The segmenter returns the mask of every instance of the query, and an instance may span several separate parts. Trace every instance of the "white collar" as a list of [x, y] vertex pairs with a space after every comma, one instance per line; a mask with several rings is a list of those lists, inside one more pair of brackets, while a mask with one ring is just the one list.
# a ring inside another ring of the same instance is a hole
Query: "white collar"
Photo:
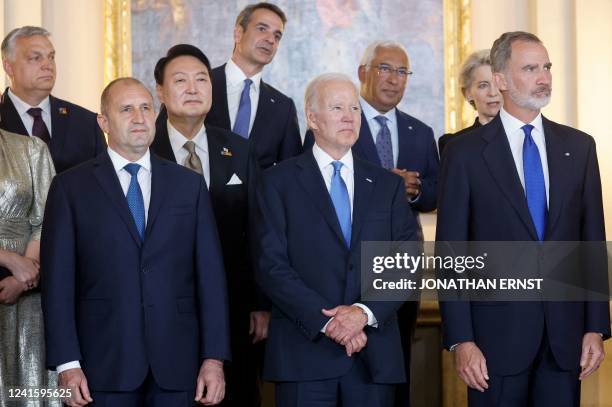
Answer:
[[190, 140], [177, 130], [173, 126], [168, 119], [167, 124], [168, 134], [171, 145], [173, 151], [177, 151], [181, 149], [187, 141], [193, 141], [196, 145], [198, 147], [207, 153], [208, 153], [208, 146], [206, 129], [203, 123], [201, 127], [195, 136]]
[[110, 147], [108, 147], [107, 150], [114, 167], [115, 171], [118, 172], [125, 167], [125, 165], [132, 163], [138, 164], [145, 169], [151, 173], [151, 163], [150, 152], [149, 148], [144, 155], [134, 162], [130, 161], [115, 151]]
[[345, 167], [351, 172], [353, 171], [353, 158], [351, 149], [339, 160], [334, 159], [327, 153], [315, 142], [312, 149], [313, 154], [316, 161], [318, 165], [320, 170], [323, 171], [326, 167], [330, 166], [333, 161], [338, 161], [342, 162]]
[[[230, 58], [225, 67], [226, 79], [227, 83], [232, 87], [244, 87], [244, 80], [248, 78], [241, 69], [236, 65], [234, 61]], [[256, 74], [249, 78], [252, 80], [252, 85], [257, 92], [260, 86], [262, 75], [262, 70]]]
[[33, 107], [38, 107], [42, 109], [46, 113], [50, 114], [50, 100], [49, 95], [45, 98], [36, 106], [31, 106], [16, 95], [12, 91], [9, 86], [8, 91], [9, 96], [15, 107], [19, 115], [22, 116], [27, 113], [28, 110]]
[[[500, 110], [500, 117], [502, 124], [504, 128], [508, 134], [514, 134], [520, 130], [522, 133], [522, 127], [527, 123], [524, 123], [520, 120], [508, 113], [503, 107]], [[533, 126], [537, 131], [543, 134], [542, 116], [541, 111], [529, 124]]]
[[382, 114], [369, 104], [364, 98], [360, 96], [359, 98], [363, 113], [367, 120], [375, 120], [376, 117], [381, 115], [387, 118], [388, 122], [391, 124], [395, 124], [396, 120], [396, 108], [391, 109], [385, 113]]

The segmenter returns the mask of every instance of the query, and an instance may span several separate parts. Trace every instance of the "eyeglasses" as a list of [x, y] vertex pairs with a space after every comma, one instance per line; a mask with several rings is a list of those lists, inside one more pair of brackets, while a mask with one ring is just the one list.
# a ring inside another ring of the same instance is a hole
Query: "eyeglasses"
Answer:
[[406, 68], [394, 68], [389, 65], [385, 64], [380, 64], [375, 66], [369, 66], [377, 69], [378, 74], [382, 77], [386, 77], [392, 74], [392, 73], [396, 73], [400, 79], [406, 79], [414, 73]]

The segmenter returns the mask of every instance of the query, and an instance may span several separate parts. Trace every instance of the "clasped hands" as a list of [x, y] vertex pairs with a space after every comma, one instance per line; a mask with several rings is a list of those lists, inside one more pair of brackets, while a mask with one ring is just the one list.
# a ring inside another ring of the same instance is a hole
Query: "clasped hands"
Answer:
[[327, 324], [325, 328], [325, 335], [346, 348], [347, 357], [362, 350], [367, 345], [367, 337], [363, 329], [367, 324], [368, 318], [364, 311], [359, 307], [355, 305], [348, 306], [341, 305], [329, 310], [325, 309], [322, 310], [323, 315], [332, 318]]
[[5, 304], [12, 304], [16, 302], [18, 298], [23, 292], [34, 288], [38, 285], [40, 264], [34, 259], [14, 253], [7, 258], [6, 266], [13, 275], [0, 280], [0, 303]]

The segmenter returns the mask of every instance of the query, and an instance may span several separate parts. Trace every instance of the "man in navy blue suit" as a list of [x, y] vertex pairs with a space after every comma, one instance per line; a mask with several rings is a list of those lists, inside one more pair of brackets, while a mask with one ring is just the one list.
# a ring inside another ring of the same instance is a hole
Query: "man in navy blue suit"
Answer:
[[256, 276], [258, 283], [273, 303], [264, 368], [264, 378], [276, 382], [277, 407], [393, 406], [395, 384], [406, 380], [396, 313], [401, 303], [360, 301], [361, 241], [405, 241], [418, 239], [416, 223], [405, 197], [405, 188], [402, 178], [353, 155], [351, 148], [357, 140], [361, 116], [357, 90], [349, 78], [341, 74], [325, 74], [314, 79], [307, 87], [305, 98], [307, 123], [314, 133], [315, 143], [312, 149], [297, 157], [283, 162], [265, 172], [258, 192], [260, 261]]
[[[504, 33], [492, 46], [491, 56], [494, 79], [503, 96], [504, 106], [493, 121], [447, 147], [441, 173], [438, 212], [437, 241], [605, 241], [605, 236], [600, 178], [594, 140], [590, 136], [575, 129], [555, 123], [542, 116], [540, 109], [549, 103], [551, 92], [551, 64], [545, 47], [535, 35], [524, 32]], [[457, 372], [468, 387], [469, 406], [580, 406], [580, 381], [595, 371], [603, 359], [603, 340], [611, 336], [608, 302], [485, 302], [441, 302], [445, 347], [454, 352]]]
[[155, 118], [151, 93], [138, 81], [131, 78], [121, 78], [110, 83], [102, 93], [99, 125], [109, 136], [109, 149], [87, 163], [58, 175], [53, 181], [47, 202], [41, 248], [42, 290], [47, 359], [48, 366], [59, 371], [59, 384], [72, 390], [71, 406], [82, 406], [91, 403], [104, 406], [191, 406], [194, 399], [207, 405], [219, 404], [224, 394], [223, 361], [230, 359], [227, 293], [220, 247], [207, 188], [201, 175], [151, 154], [149, 148], [154, 136]]
[[8, 131], [26, 136], [34, 136], [42, 138], [48, 145], [57, 173], [95, 157], [105, 149], [106, 145], [104, 137], [97, 123], [95, 114], [79, 106], [50, 95], [56, 79], [55, 50], [49, 39], [50, 33], [42, 27], [25, 26], [12, 30], [4, 39], [1, 46], [4, 69], [11, 81], [10, 87], [6, 89], [0, 100], [0, 127]]
[[232, 55], [228, 62], [212, 70], [213, 100], [212, 107], [206, 118], [206, 124], [230, 130], [249, 140], [256, 158], [262, 168], [267, 168], [283, 160], [302, 153], [302, 144], [296, 110], [293, 100], [262, 80], [262, 69], [273, 60], [281, 40], [287, 19], [283, 11], [274, 4], [262, 2], [245, 7], [237, 17], [234, 32], [234, 47]]

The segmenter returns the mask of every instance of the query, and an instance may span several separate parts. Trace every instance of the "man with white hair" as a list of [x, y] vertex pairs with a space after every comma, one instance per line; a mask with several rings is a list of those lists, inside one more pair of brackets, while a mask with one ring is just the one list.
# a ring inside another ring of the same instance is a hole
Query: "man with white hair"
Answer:
[[276, 382], [277, 406], [374, 407], [393, 406], [395, 384], [406, 381], [396, 313], [400, 303], [360, 301], [361, 241], [408, 241], [417, 239], [417, 226], [406, 199], [403, 178], [354, 156], [351, 149], [359, 137], [361, 114], [357, 89], [347, 76], [340, 74], [324, 74], [314, 79], [306, 88], [305, 105], [307, 123], [314, 135], [314, 147], [299, 156], [285, 161], [265, 171], [258, 193], [259, 222], [258, 237], [260, 260], [256, 279], [273, 304], [264, 368], [264, 379]]
[[87, 109], [50, 95], [56, 80], [55, 50], [49, 39], [50, 33], [44, 28], [32, 26], [25, 26], [12, 30], [2, 41], [1, 48], [3, 67], [11, 82], [0, 100], [0, 128], [14, 133], [41, 138], [49, 147], [56, 171], [58, 173], [92, 158], [104, 151], [106, 146], [104, 136], [97, 123], [95, 114]]

